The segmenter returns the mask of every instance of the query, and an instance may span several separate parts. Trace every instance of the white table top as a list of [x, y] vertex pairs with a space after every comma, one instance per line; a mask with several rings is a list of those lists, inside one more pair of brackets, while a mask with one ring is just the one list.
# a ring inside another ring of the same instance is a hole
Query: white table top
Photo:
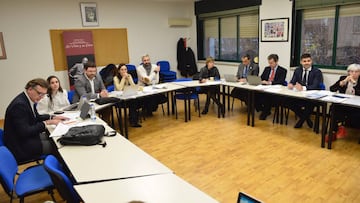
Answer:
[[177, 176], [173, 174], [165, 174], [161, 175], [158, 175], [126, 179], [79, 185], [74, 186], [76, 190], [86, 203], [110, 202], [125, 203], [133, 201], [139, 201], [149, 203], [216, 203], [217, 201]]
[[146, 96], [163, 93], [169, 92], [185, 88], [184, 86], [179, 85], [172, 83], [160, 83], [162, 84], [158, 84], [153, 87], [151, 86], [146, 86], [141, 88], [143, 89], [142, 91], [138, 91], [135, 95], [129, 96], [123, 96], [123, 92], [121, 91], [114, 91], [109, 93], [110, 96], [116, 97], [122, 99], [120, 100], [125, 100], [134, 99]]
[[157, 174], [172, 173], [170, 169], [158, 161], [126, 139], [118, 134], [116, 137], [106, 137], [104, 138], [107, 144], [106, 148], [100, 145], [88, 146], [64, 146], [57, 149], [78, 183], [83, 182], [107, 180], [114, 179], [136, 177], [140, 176]]
[[204, 83], [200, 83], [199, 80], [192, 80], [190, 81], [173, 82], [172, 83], [174, 84], [186, 87], [197, 87], [206, 86], [219, 85], [223, 83], [222, 81], [208, 81]]

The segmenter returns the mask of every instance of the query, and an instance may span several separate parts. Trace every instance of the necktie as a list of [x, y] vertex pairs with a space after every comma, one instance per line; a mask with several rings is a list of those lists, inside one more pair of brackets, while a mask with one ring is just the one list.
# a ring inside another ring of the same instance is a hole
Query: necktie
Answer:
[[248, 67], [249, 66], [245, 66], [244, 69], [243, 77], [246, 78], [247, 77]]
[[304, 70], [305, 72], [303, 76], [302, 82], [305, 87], [307, 84], [307, 70]]
[[35, 118], [37, 114], [37, 108], [36, 110], [37, 106], [37, 103], [34, 103], [33, 106], [33, 111]]
[[274, 79], [275, 75], [275, 69], [272, 69], [272, 70], [269, 80], [271, 83]]

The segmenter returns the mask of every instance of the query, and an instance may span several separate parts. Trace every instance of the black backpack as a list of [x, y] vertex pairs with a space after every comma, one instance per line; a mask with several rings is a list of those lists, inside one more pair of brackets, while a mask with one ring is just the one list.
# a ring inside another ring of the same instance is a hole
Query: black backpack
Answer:
[[93, 124], [95, 125], [91, 125], [81, 126], [71, 127], [68, 132], [58, 139], [58, 143], [59, 141], [61, 145], [78, 145], [88, 146], [100, 144], [104, 147], [106, 146], [106, 143], [102, 143], [102, 139], [105, 133], [105, 129], [103, 125], [99, 125]]

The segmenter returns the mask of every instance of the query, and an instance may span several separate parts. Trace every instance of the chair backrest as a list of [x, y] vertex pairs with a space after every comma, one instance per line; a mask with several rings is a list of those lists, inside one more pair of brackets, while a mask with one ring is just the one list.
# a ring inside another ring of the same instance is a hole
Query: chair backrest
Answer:
[[12, 192], [14, 189], [14, 179], [18, 170], [18, 166], [15, 158], [9, 150], [4, 146], [0, 146], [0, 180], [1, 184], [4, 189], [4, 190], [10, 197], [12, 196]]
[[4, 146], [3, 135], [4, 134], [3, 129], [0, 129], [0, 146]]
[[137, 83], [138, 79], [137, 73], [136, 70], [136, 66], [132, 64], [126, 64], [126, 65], [128, 72], [132, 77], [134, 81], [134, 83]]
[[326, 87], [324, 83], [320, 83], [320, 87], [319, 85], [320, 90], [326, 90]]
[[44, 164], [44, 166], [46, 170], [49, 174], [53, 182], [55, 187], [58, 191], [63, 199], [67, 201], [65, 202], [72, 203], [76, 203], [80, 202], [80, 199], [78, 195], [74, 189], [73, 184], [69, 178], [64, 172], [62, 167], [58, 160], [52, 155], [48, 155], [45, 159]]
[[68, 99], [70, 104], [72, 104], [73, 98], [75, 91], [76, 90], [69, 90], [68, 93]]
[[107, 87], [107, 91], [110, 92], [114, 91], [114, 85], [111, 85]]
[[116, 66], [113, 64], [108, 64], [107, 66], [101, 69], [99, 73], [102, 78], [103, 82], [106, 87], [113, 84], [113, 77], [116, 72]]
[[159, 61], [158, 60], [157, 65], [160, 66], [160, 72], [169, 71], [170, 71], [170, 63], [167, 61]]
[[181, 82], [188, 81], [192, 81], [192, 78], [179, 78], [173, 81], [174, 82]]

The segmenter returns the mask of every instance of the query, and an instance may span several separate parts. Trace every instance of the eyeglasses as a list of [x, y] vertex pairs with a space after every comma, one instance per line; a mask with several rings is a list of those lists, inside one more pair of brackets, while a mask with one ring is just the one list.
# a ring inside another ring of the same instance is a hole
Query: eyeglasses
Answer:
[[38, 95], [38, 96], [43, 97], [48, 93], [44, 93], [39, 91], [35, 88], [31, 88], [34, 90], [35, 90]]

